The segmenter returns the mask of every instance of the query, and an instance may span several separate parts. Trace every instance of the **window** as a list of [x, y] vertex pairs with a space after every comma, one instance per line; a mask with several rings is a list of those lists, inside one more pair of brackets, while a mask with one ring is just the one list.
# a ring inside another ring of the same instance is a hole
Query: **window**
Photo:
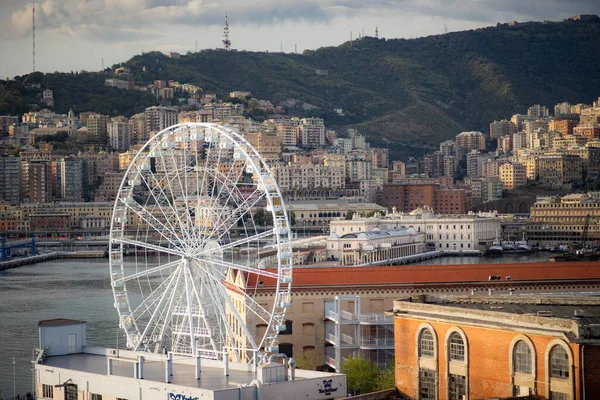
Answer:
[[52, 399], [53, 397], [53, 386], [51, 385], [42, 384], [42, 397]]
[[450, 374], [449, 379], [449, 383], [448, 387], [449, 393], [449, 400], [462, 400], [464, 395], [466, 397], [466, 377], [461, 375]]
[[559, 345], [553, 347], [550, 353], [550, 376], [553, 378], [569, 378], [569, 358], [567, 353], [563, 347]]
[[449, 353], [450, 357], [449, 357], [451, 361], [458, 361], [465, 362], [465, 347], [464, 342], [462, 338], [459, 333], [455, 332], [451, 334], [449, 339], [450, 349]]
[[303, 356], [306, 358], [312, 360], [310, 361], [314, 361], [315, 355], [315, 346], [304, 346], [303, 349]]
[[528, 344], [525, 341], [521, 340], [516, 343], [513, 349], [513, 372], [517, 372], [530, 374], [532, 373], [531, 350]]
[[285, 343], [279, 345], [279, 353], [283, 353], [284, 354], [290, 358], [293, 357], [293, 344]]
[[570, 398], [569, 394], [551, 391], [550, 394], [550, 400], [570, 400]]
[[370, 309], [370, 311], [383, 311], [383, 299], [370, 299], [369, 303]]
[[90, 393], [91, 397], [91, 400], [102, 400], [102, 395], [93, 393]]
[[78, 400], [78, 389], [77, 385], [73, 384], [66, 384], [65, 387], [65, 400]]
[[423, 400], [436, 399], [435, 371], [421, 368], [419, 371], [419, 400]]
[[424, 329], [421, 333], [419, 343], [419, 357], [434, 357], [435, 352], [434, 351], [434, 340], [433, 335], [429, 329]]
[[315, 333], [315, 324], [313, 323], [305, 323], [302, 325], [303, 331], [303, 335], [308, 335], [313, 336]]
[[292, 331], [293, 321], [287, 320], [285, 322], [286, 329], [285, 330], [280, 332], [279, 334], [282, 335], [288, 335], [292, 334]]

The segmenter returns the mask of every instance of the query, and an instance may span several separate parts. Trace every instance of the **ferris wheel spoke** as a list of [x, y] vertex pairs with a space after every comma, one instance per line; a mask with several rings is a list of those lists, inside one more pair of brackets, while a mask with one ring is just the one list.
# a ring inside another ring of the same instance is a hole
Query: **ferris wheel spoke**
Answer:
[[[235, 169], [233, 168], [236, 164], [237, 161], [233, 160], [226, 176], [222, 179], [222, 183], [218, 193], [214, 201], [212, 209], [216, 209], [216, 205], [223, 192], [224, 188], [227, 188], [227, 197], [223, 203], [221, 210], [218, 214], [217, 220], [221, 220], [224, 213], [228, 213], [228, 204], [231, 198], [237, 183], [238, 183], [243, 173], [243, 169], [241, 167], [238, 174], [233, 176], [235, 176], [235, 180], [230, 180], [231, 172]], [[228, 186], [230, 183], [231, 187]]]
[[[175, 157], [175, 153], [171, 151], [171, 160], [175, 166], [174, 171], [181, 190], [181, 195], [183, 199], [185, 204], [185, 208], [186, 222], [185, 227], [188, 228], [193, 225], [189, 215], [188, 208], [190, 204], [188, 197], [187, 176], [188, 169], [187, 165], [185, 147], [182, 153], [178, 153], [178, 157], [181, 156], [182, 163], [181, 170], [181, 174], [179, 168], [177, 168], [179, 161]], [[185, 187], [184, 186], [181, 175], [185, 176], [184, 177]], [[186, 232], [189, 232], [189, 229], [186, 229]]]
[[[238, 247], [247, 243], [249, 243], [267, 237], [271, 236], [276, 232], [272, 229], [265, 231], [252, 236], [235, 241], [224, 244], [219, 247], [219, 250], [223, 251]], [[213, 250], [207, 249], [194, 254], [194, 257], [198, 257], [209, 253]]]
[[[163, 324], [160, 328], [159, 339], [161, 344], [164, 337], [166, 329], [169, 325], [169, 321], [172, 317], [174, 299], [178, 291], [176, 290], [179, 285], [181, 275], [179, 272], [177, 275], [177, 280], [174, 286], [175, 290], [172, 290], [169, 301], [168, 305], [165, 309], [163, 320]], [[158, 346], [155, 351], [161, 350]], [[153, 333], [154, 335], [154, 330]]]
[[162, 253], [166, 253], [174, 255], [181, 257], [184, 257], [184, 253], [178, 250], [168, 248], [133, 239], [126, 238], [113, 238], [113, 241], [119, 243], [132, 245], [134, 246], [156, 251]]
[[177, 276], [178, 273], [173, 272], [169, 277], [158, 285], [147, 297], [143, 298], [139, 305], [135, 309], [133, 312], [134, 315], [143, 315], [147, 313], [150, 308], [155, 302], [157, 298], [161, 292], [162, 288], [168, 283], [172, 276]]
[[176, 275], [178, 275], [181, 269], [181, 265], [170, 277], [166, 282], [168, 282], [164, 289], [164, 290], [158, 301], [154, 306], [155, 307], [148, 321], [145, 322], [145, 326], [144, 330], [140, 336], [140, 341], [135, 345], [134, 350], [135, 351], [139, 350], [139, 345], [143, 342], [143, 338], [145, 338], [150, 328], [150, 327], [154, 325], [155, 318], [159, 315], [159, 312], [162, 308], [164, 300], [166, 299], [168, 294]]
[[223, 279], [217, 279], [217, 277], [211, 275], [210, 277], [215, 285], [221, 290], [227, 293], [232, 290], [236, 292], [236, 294], [243, 296], [246, 302], [250, 303], [250, 307], [245, 308], [250, 311], [266, 324], [269, 324], [270, 313], [264, 307], [259, 304], [243, 289], [238, 287], [234, 284], [232, 282], [228, 282]]
[[121, 279], [115, 280], [115, 282], [120, 283], [124, 283], [132, 280], [151, 275], [158, 272], [181, 265], [181, 261], [179, 258], [178, 260], [151, 268], [126, 276]]
[[[166, 226], [143, 207], [140, 206], [141, 209], [145, 211], [145, 214], [152, 218], [154, 222], [152, 222], [137, 209], [130, 204], [123, 203], [126, 207], [134, 212], [140, 218], [144, 221], [151, 227], [153, 231], [159, 234], [176, 248], [182, 251], [180, 243], [176, 243], [167, 236], [168, 233], [174, 237], [177, 237], [176, 233], [170, 229]], [[154, 226], [156, 222], [158, 226]], [[166, 230], [167, 234], [164, 234]]]
[[182, 221], [180, 217], [178, 209], [174, 203], [176, 198], [176, 194], [171, 183], [173, 179], [169, 179], [169, 173], [166, 172], [170, 170], [168, 167], [164, 158], [161, 158], [164, 171], [165, 171], [165, 179], [169, 190], [171, 194], [171, 200], [168, 202], [171, 204], [171, 208], [173, 212], [181, 231], [181, 235], [185, 236], [185, 239], [189, 242], [190, 240], [189, 233]]
[[[243, 219], [244, 216], [249, 213], [254, 206], [263, 198], [264, 194], [263, 194], [251, 202], [248, 201], [250, 197], [245, 200], [237, 207], [244, 210], [240, 214], [235, 220], [235, 221], [225, 228], [221, 234], [214, 240], [218, 241], [231, 229], [236, 225], [239, 220]], [[212, 231], [208, 238], [212, 238], [216, 234], [218, 233], [223, 226], [229, 220], [226, 220], [217, 227]], [[256, 191], [253, 194], [259, 191], [258, 190], [254, 190]]]
[[[154, 186], [150, 185], [144, 174], [140, 172], [139, 175], [142, 179], [148, 188], [150, 193], [154, 200], [154, 202], [162, 214], [171, 231], [174, 232], [176, 231], [175, 227], [172, 225], [170, 219], [166, 214], [164, 210], [160, 205], [160, 201], [159, 200], [154, 192]], [[160, 183], [155, 175], [150, 171], [148, 171], [157, 183], [157, 185], [164, 198], [167, 199], [166, 195], [162, 189]]]
[[278, 279], [278, 274], [265, 270], [248, 266], [233, 263], [225, 261], [218, 260], [212, 259], [201, 259], [201, 261], [221, 267], [231, 268], [235, 270], [241, 271], [254, 274], [258, 276], [262, 276], [269, 277], [274, 279]]

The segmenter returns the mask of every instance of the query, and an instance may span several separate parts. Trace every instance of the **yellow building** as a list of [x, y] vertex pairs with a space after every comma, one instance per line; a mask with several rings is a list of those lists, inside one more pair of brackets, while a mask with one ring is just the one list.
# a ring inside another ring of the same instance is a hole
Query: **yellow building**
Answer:
[[578, 180], [582, 179], [582, 170], [581, 159], [577, 156], [572, 154], [558, 153], [549, 153], [539, 157], [539, 180], [543, 183], [554, 187]]
[[525, 165], [517, 163], [505, 163], [499, 166], [499, 176], [505, 190], [512, 190], [518, 187], [523, 186], [527, 184], [527, 168]]

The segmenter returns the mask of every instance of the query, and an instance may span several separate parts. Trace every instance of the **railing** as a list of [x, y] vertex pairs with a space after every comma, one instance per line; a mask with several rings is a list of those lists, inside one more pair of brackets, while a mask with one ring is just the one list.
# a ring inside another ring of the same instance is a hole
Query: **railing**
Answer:
[[369, 338], [361, 338], [360, 342], [360, 346], [363, 347], [375, 348], [392, 347], [395, 345], [393, 337], [385, 338], [375, 338], [371, 337]]
[[336, 343], [336, 339], [337, 339], [336, 335], [331, 333], [326, 333], [325, 339], [330, 342], [334, 344]]
[[363, 323], [386, 323], [393, 324], [393, 318], [394, 317], [383, 314], [364, 314], [360, 315], [360, 322]]
[[357, 315], [351, 312], [342, 310], [340, 313], [342, 319], [350, 321], [357, 320]]
[[325, 317], [333, 320], [336, 321], [338, 320], [338, 313], [333, 310], [326, 310], [325, 313]]
[[342, 345], [357, 345], [356, 340], [356, 338], [347, 334], [341, 334], [341, 339]]

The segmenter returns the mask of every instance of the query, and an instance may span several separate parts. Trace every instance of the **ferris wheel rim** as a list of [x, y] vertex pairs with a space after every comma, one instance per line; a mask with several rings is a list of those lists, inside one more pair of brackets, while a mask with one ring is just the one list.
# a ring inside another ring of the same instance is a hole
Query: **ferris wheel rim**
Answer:
[[[257, 171], [256, 161], [260, 162], [260, 167], [272, 178], [271, 171], [254, 147], [235, 131], [215, 124], [197, 123], [185, 123], [175, 125], [158, 132], [155, 136], [148, 140], [136, 154], [128, 167], [120, 184], [118, 193], [114, 204], [110, 227], [110, 247], [114, 243], [119, 244], [121, 259], [123, 259], [123, 244], [131, 244], [148, 249], [148, 243], [134, 243], [130, 240], [119, 239], [115, 241], [113, 235], [120, 198], [126, 186], [126, 180], [133, 171], [138, 175], [142, 172], [138, 169], [131, 171], [137, 166], [136, 162], [143, 157], [147, 158], [147, 151], [161, 136], [183, 128], [198, 127], [218, 130], [218, 135], [223, 135], [235, 145], [243, 144], [242, 151], [246, 153], [247, 159]], [[254, 346], [257, 351], [266, 344], [269, 332], [274, 325], [274, 314], [277, 312], [285, 317], [285, 308], [278, 310], [278, 299], [283, 295], [291, 293], [291, 281], [286, 283], [281, 280], [282, 259], [279, 254], [283, 242], [291, 243], [291, 232], [286, 208], [279, 188], [275, 183], [273, 192], [281, 199], [281, 211], [286, 223], [287, 232], [283, 235], [277, 234], [273, 228], [269, 233], [273, 234], [278, 251], [277, 262], [277, 273], [227, 262], [210, 260], [204, 257], [201, 262], [236, 270], [240, 273], [252, 273], [258, 276], [266, 276], [274, 279], [276, 284], [272, 310], [263, 309], [258, 311], [252, 310], [260, 320], [267, 323], [267, 328], [262, 338]], [[181, 258], [171, 264], [161, 265], [153, 268], [152, 272], [162, 271], [175, 268], [162, 283], [167, 282], [167, 288], [173, 283], [176, 273], [181, 267], [176, 265], [187, 257], [195, 262], [199, 262], [199, 258], [204, 250], [194, 253], [190, 257], [180, 249], [170, 249], [166, 252]], [[134, 320], [132, 326], [124, 330], [129, 339], [131, 335], [139, 334], [143, 337], [148, 328], [140, 329]], [[113, 252], [109, 251], [111, 282], [113, 289], [113, 295], [117, 302], [117, 294], [114, 283]], [[127, 306], [125, 312], [116, 307], [121, 322], [126, 311], [130, 316], [138, 310], [133, 309], [127, 295]], [[148, 270], [122, 278], [124, 283], [131, 280], [138, 279], [144, 275], [148, 276]], [[268, 205], [273, 203], [270, 191], [265, 191], [264, 195]], [[273, 206], [271, 212], [274, 222], [277, 215]], [[235, 247], [237, 243], [233, 242], [223, 246]], [[122, 234], [125, 230], [125, 223], [119, 228]], [[264, 184], [263, 176], [258, 174], [259, 181]], [[144, 299], [138, 308], [152, 295], [152, 293]], [[264, 318], [265, 312], [269, 312], [269, 318]], [[292, 265], [291, 260], [288, 266], [291, 272]], [[159, 305], [164, 301], [164, 297], [160, 298]], [[252, 237], [238, 241], [252, 240]], [[121, 264], [121, 273], [124, 268]], [[269, 343], [273, 345], [273, 340]], [[253, 303], [258, 306], [257, 302]]]

